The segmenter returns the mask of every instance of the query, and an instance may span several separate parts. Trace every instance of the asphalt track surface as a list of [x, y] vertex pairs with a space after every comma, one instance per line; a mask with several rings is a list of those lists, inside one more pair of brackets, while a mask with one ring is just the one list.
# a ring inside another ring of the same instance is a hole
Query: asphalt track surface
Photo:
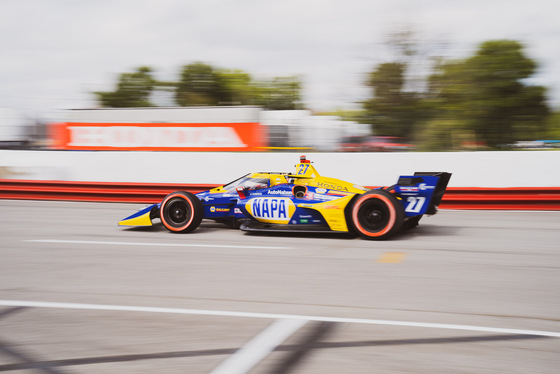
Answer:
[[142, 205], [0, 200], [0, 371], [24, 373], [380, 373], [557, 373], [560, 367], [560, 212], [440, 211], [436, 216], [423, 218], [418, 227], [390, 241], [372, 242], [346, 236], [318, 235], [251, 235], [206, 221], [192, 234], [170, 234], [160, 225], [141, 229], [117, 227], [118, 220], [139, 209]]

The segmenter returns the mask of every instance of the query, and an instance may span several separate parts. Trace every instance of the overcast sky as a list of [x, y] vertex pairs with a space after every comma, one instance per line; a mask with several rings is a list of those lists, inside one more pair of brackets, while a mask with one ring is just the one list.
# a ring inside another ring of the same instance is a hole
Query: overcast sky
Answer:
[[139, 66], [151, 66], [157, 78], [177, 80], [182, 66], [199, 60], [217, 67], [244, 70], [256, 78], [271, 78], [275, 76], [297, 75], [302, 77], [304, 102], [307, 108], [317, 110], [348, 108], [368, 95], [363, 77], [379, 63], [391, 60], [392, 56], [384, 43], [389, 33], [407, 28], [413, 29], [428, 51], [458, 58], [472, 55], [481, 42], [494, 39], [513, 39], [525, 43], [527, 56], [539, 62], [539, 72], [530, 82], [549, 87], [549, 102], [556, 108], [560, 108], [560, 1], [553, 0], [226, 0], [0, 0], [0, 107], [18, 108], [31, 115], [51, 116], [54, 110], [96, 106], [93, 91], [112, 90], [119, 74], [132, 71]]

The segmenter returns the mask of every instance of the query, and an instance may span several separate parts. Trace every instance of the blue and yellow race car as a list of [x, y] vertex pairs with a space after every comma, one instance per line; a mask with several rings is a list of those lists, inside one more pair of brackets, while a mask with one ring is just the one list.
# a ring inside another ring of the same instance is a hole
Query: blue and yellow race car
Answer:
[[371, 189], [333, 178], [321, 176], [305, 156], [301, 156], [294, 173], [264, 172], [250, 173], [228, 184], [197, 194], [181, 191], [170, 193], [159, 203], [151, 205], [120, 221], [120, 226], [151, 226], [154, 219], [160, 219], [162, 224], [172, 233], [188, 233], [196, 229], [203, 219], [210, 219], [246, 231], [317, 232], [354, 233], [366, 239], [378, 240], [388, 238], [405, 228], [415, 227], [424, 214], [431, 215], [435, 214], [448, 184], [451, 174], [446, 172], [418, 172], [411, 176], [401, 176], [394, 186]]

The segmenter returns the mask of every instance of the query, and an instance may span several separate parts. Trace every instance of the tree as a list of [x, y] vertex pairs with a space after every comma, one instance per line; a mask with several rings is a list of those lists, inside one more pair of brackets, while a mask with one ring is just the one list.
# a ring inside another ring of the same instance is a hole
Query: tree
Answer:
[[220, 85], [217, 73], [213, 67], [205, 63], [197, 62], [184, 66], [181, 72], [180, 80], [176, 85], [175, 100], [178, 105], [183, 106], [218, 105], [224, 92]]
[[207, 64], [198, 62], [183, 67], [181, 78], [177, 84], [175, 97], [178, 105], [185, 106], [210, 105], [217, 106], [240, 105], [258, 105], [266, 108], [280, 110], [300, 108], [301, 84], [297, 77], [277, 77], [271, 80], [254, 81], [250, 75], [240, 70], [233, 70], [217, 69]]
[[218, 69], [208, 64], [200, 62], [196, 62], [182, 67], [179, 82], [171, 81], [167, 82], [155, 80], [152, 76], [152, 70], [148, 67], [141, 67], [132, 73], [124, 73], [120, 75], [116, 90], [107, 92], [94, 92], [99, 102], [102, 107], [144, 107], [153, 106], [149, 99], [151, 94], [156, 90], [171, 92], [177, 105], [182, 106], [220, 106], [243, 105], [256, 105], [276, 110], [298, 109], [302, 108], [301, 99], [302, 86], [299, 77], [278, 77], [268, 80], [256, 81], [247, 73], [241, 70]]
[[378, 135], [395, 136], [410, 139], [413, 135], [415, 124], [418, 119], [417, 111], [418, 107], [417, 93], [405, 91], [405, 82], [406, 64], [398, 62], [380, 64], [374, 71], [370, 73], [367, 84], [372, 88], [373, 94], [371, 99], [363, 103], [364, 107], [368, 115], [370, 123], [373, 124], [375, 131]]
[[406, 28], [394, 32], [388, 35], [386, 45], [392, 51], [393, 61], [379, 64], [368, 76], [366, 83], [371, 89], [371, 98], [363, 102], [362, 105], [367, 116], [367, 122], [372, 124], [373, 130], [377, 135], [394, 136], [403, 138], [410, 143], [417, 137], [419, 124], [427, 119], [428, 112], [423, 97], [422, 90], [424, 79], [423, 68], [430, 59], [428, 50], [432, 47], [418, 41], [413, 30]]
[[546, 91], [544, 87], [527, 85], [524, 80], [532, 75], [536, 68], [536, 63], [524, 55], [522, 46], [518, 41], [502, 40], [483, 42], [474, 56], [462, 61], [449, 62], [440, 64], [435, 72], [430, 78], [430, 97], [439, 110], [435, 117], [442, 119], [458, 118], [458, 129], [472, 132], [478, 142], [483, 142], [491, 148], [502, 147], [515, 141], [538, 138], [544, 131], [548, 108], [545, 103]]
[[220, 101], [218, 105], [254, 105], [255, 101], [256, 90], [253, 86], [251, 75], [241, 70], [226, 70], [222, 69], [217, 72], [218, 88], [219, 92], [218, 97]]
[[550, 140], [560, 140], [560, 111], [557, 110], [548, 117], [546, 128], [546, 132], [543, 138]]
[[107, 92], [94, 92], [97, 97], [102, 107], [148, 107], [153, 105], [149, 102], [149, 97], [156, 85], [156, 82], [151, 75], [152, 71], [150, 67], [139, 67], [134, 73], [124, 73], [120, 74], [116, 90]]
[[473, 128], [490, 146], [495, 147], [501, 144], [509, 144], [520, 138], [539, 131], [548, 112], [545, 102], [545, 88], [535, 86], [527, 86], [523, 81], [534, 73], [537, 64], [523, 54], [523, 47], [519, 42], [506, 40], [483, 42], [476, 55], [465, 61], [465, 68], [469, 75], [469, 98], [468, 107]]
[[370, 121], [378, 135], [397, 136], [420, 142], [421, 149], [434, 150], [462, 148], [462, 144], [477, 145], [484, 144], [491, 149], [502, 148], [519, 140], [536, 139], [546, 135], [546, 120], [549, 110], [546, 104], [546, 91], [544, 87], [527, 85], [527, 79], [536, 71], [536, 63], [525, 55], [522, 43], [509, 40], [495, 40], [482, 43], [474, 55], [464, 60], [448, 61], [440, 58], [433, 67], [433, 73], [424, 81], [428, 85], [423, 85], [421, 80], [415, 80], [413, 74], [423, 62], [418, 60], [422, 52], [410, 31], [391, 34], [389, 45], [396, 52], [394, 61], [380, 64], [369, 74], [367, 84], [372, 90], [372, 98], [362, 103]]
[[301, 80], [297, 77], [277, 77], [271, 80], [257, 82], [255, 85], [256, 91], [255, 98], [255, 104], [270, 110], [293, 110], [302, 108], [301, 99]]
[[465, 76], [464, 61], [450, 61], [440, 60], [435, 64], [434, 73], [428, 78], [428, 90], [424, 95], [422, 101], [428, 112], [427, 120], [420, 125], [418, 137], [418, 149], [424, 151], [432, 151], [453, 150], [466, 148], [475, 149], [481, 145], [473, 131], [469, 129], [467, 118], [468, 112], [466, 103], [469, 99], [467, 95], [470, 89]]

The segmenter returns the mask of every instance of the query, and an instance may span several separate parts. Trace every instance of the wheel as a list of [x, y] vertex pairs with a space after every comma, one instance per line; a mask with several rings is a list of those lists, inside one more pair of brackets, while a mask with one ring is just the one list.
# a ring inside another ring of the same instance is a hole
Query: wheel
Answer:
[[165, 197], [160, 206], [160, 217], [163, 224], [169, 231], [177, 233], [187, 233], [192, 231], [200, 225], [203, 217], [203, 209], [202, 204], [198, 198], [190, 192], [178, 191], [170, 194]]
[[373, 240], [378, 240], [385, 239], [393, 235], [401, 229], [405, 215], [403, 206], [393, 194], [382, 190], [373, 190], [361, 195], [358, 195], [347, 211], [347, 221], [352, 229], [363, 238]]

